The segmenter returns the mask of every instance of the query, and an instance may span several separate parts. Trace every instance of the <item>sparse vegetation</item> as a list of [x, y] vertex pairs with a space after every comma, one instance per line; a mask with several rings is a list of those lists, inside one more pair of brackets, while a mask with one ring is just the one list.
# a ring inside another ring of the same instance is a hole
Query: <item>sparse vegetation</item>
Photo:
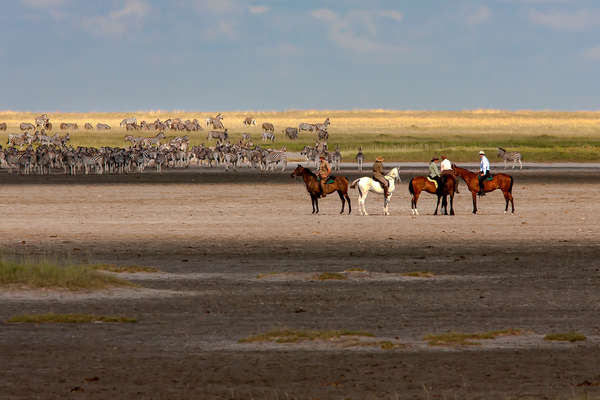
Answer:
[[547, 334], [544, 338], [544, 340], [549, 341], [567, 341], [572, 343], [579, 341], [585, 341], [587, 336], [576, 332], [572, 331], [570, 332], [561, 333]]
[[342, 337], [374, 337], [372, 333], [360, 331], [340, 330], [319, 331], [291, 330], [283, 329], [285, 330], [276, 330], [242, 339], [240, 339], [239, 343], [273, 342], [280, 343], [296, 343], [306, 341], [310, 341], [321, 340], [325, 341], [334, 339], [338, 339]]
[[340, 273], [330, 272], [326, 272], [324, 273], [320, 273], [315, 275], [315, 279], [322, 281], [329, 280], [344, 280], [348, 279], [346, 275]]
[[95, 323], [99, 322], [108, 323], [136, 323], [138, 319], [121, 316], [108, 316], [85, 314], [61, 314], [49, 313], [47, 314], [29, 314], [16, 316], [12, 317], [7, 320], [8, 323]]
[[96, 264], [91, 266], [92, 269], [111, 272], [116, 273], [141, 273], [139, 272], [148, 273], [156, 273], [160, 271], [157, 268], [144, 266], [131, 265], [121, 266], [113, 264]]
[[28, 288], [62, 288], [74, 290], [83, 289], [99, 289], [117, 286], [133, 286], [133, 284], [125, 280], [116, 277], [101, 273], [88, 266], [72, 264], [62, 264], [48, 260], [30, 261], [13, 261], [4, 259], [0, 259], [0, 285], [6, 286], [9, 285], [22, 286]]
[[258, 279], [262, 279], [272, 277], [277, 276], [283, 273], [277, 272], [268, 272], [266, 273], [262, 273], [258, 274], [256, 278]]
[[414, 271], [412, 272], [410, 272], [402, 274], [403, 276], [410, 277], [427, 278], [431, 278], [435, 276], [434, 274], [430, 272]]
[[344, 272], [366, 272], [366, 270], [361, 268], [355, 267], [354, 268], [350, 268], [345, 270]]
[[430, 346], [462, 346], [478, 345], [482, 344], [473, 340], [487, 340], [494, 339], [500, 336], [517, 336], [523, 334], [523, 331], [516, 329], [508, 329], [481, 333], [468, 333], [450, 332], [442, 334], [433, 335], [429, 335], [424, 338]]
[[[331, 119], [330, 134], [330, 144], [339, 144], [345, 161], [352, 159], [361, 145], [368, 163], [378, 154], [390, 161], [422, 161], [442, 152], [455, 162], [473, 161], [481, 148], [492, 151], [499, 145], [508, 149], [521, 151], [525, 161], [600, 161], [600, 112], [568, 112], [477, 110], [449, 112], [441, 111], [407, 111], [373, 110], [339, 111], [331, 110], [307, 110], [309, 111], [251, 112], [259, 123], [254, 127], [243, 127], [242, 120], [249, 114], [244, 112], [227, 112], [223, 121], [229, 132], [231, 142], [237, 142], [241, 137], [242, 132], [249, 132], [256, 143], [261, 133], [260, 122], [269, 121], [275, 125], [277, 146], [286, 146], [289, 151], [299, 151], [306, 145], [314, 145], [315, 133], [300, 133], [298, 140], [292, 141], [284, 137], [280, 130], [288, 126], [295, 127], [301, 122], [322, 122], [326, 116]], [[103, 122], [112, 125], [111, 131], [87, 131], [82, 129], [70, 132], [72, 145], [115, 146], [124, 146], [123, 138], [128, 132], [118, 127], [122, 118], [134, 116], [139, 120], [153, 121], [157, 118], [164, 120], [168, 118], [197, 119], [202, 122], [205, 117], [214, 116], [215, 112], [181, 112], [151, 111], [130, 113], [49, 113], [50, 121], [57, 127], [60, 122], [74, 122], [79, 124]], [[7, 132], [0, 132], [0, 140], [6, 141], [8, 133], [20, 132], [18, 126], [20, 122], [32, 122], [37, 114], [21, 112], [0, 112], [0, 120], [8, 124]], [[187, 132], [192, 146], [206, 141], [206, 130], [195, 132]], [[179, 134], [166, 132], [169, 137]], [[149, 137], [154, 132], [147, 132]]]

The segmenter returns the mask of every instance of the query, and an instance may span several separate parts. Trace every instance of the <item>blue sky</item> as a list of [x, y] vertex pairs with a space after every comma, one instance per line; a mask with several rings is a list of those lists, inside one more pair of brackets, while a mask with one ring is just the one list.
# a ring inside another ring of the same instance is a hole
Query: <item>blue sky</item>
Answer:
[[589, 0], [498, 0], [480, 1], [458, 0], [337, 1], [145, 0], [1, 0], [0, 34], [0, 110], [63, 111], [216, 110], [357, 109], [364, 108], [454, 110], [486, 108], [513, 109], [600, 110], [600, 2]]

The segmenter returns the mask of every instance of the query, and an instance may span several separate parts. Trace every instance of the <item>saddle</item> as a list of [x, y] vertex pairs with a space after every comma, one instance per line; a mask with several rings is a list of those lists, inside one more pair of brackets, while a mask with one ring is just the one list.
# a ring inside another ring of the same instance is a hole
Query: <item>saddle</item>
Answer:
[[[335, 182], [336, 176], [331, 175], [326, 179], [325, 184], [331, 184]], [[321, 178], [318, 179], [321, 180]]]
[[436, 191], [438, 187], [438, 182], [434, 179], [433, 179], [428, 176], [427, 175], [427, 179], [430, 183], [431, 182], [435, 185]]

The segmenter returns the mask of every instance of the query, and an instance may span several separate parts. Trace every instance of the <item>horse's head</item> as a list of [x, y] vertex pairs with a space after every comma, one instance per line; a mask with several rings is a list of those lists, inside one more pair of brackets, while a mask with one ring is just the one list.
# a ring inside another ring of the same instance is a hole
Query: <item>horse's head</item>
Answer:
[[396, 183], [402, 182], [401, 181], [401, 179], [399, 175], [399, 171], [397, 167], [395, 167], [391, 169], [387, 175], [390, 177], [392, 177]]
[[292, 173], [291, 176], [293, 178], [296, 176], [301, 176], [303, 173], [304, 169], [301, 164], [298, 164], [298, 165]]

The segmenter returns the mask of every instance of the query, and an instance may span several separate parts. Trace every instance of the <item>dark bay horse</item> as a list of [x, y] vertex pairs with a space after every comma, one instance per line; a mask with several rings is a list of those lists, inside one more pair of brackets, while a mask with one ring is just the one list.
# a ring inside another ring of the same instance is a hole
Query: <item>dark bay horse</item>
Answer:
[[447, 196], [450, 196], [450, 215], [455, 215], [453, 208], [453, 201], [456, 184], [456, 180], [454, 176], [450, 175], [443, 175], [443, 184], [442, 193], [439, 193], [434, 183], [429, 180], [424, 176], [418, 176], [411, 179], [409, 183], [409, 191], [412, 195], [411, 204], [411, 210], [414, 215], [419, 215], [417, 207], [417, 201], [422, 191], [437, 195], [437, 203], [434, 215], [437, 215], [440, 203], [440, 199], [442, 199], [442, 208], [444, 215], [448, 215], [447, 204]]
[[[292, 178], [296, 176], [301, 176], [306, 184], [306, 188], [311, 198], [313, 209], [313, 214], [319, 213], [318, 200], [321, 194], [321, 190], [318, 178], [314, 173], [298, 164], [298, 165], [291, 175]], [[348, 203], [348, 214], [351, 214], [351, 201], [348, 195], [348, 188], [349, 184], [347, 178], [340, 176], [336, 176], [333, 183], [325, 183], [325, 195], [337, 191], [337, 192], [342, 202], [342, 208], [340, 214], [343, 214], [346, 199]]]
[[[500, 189], [503, 193], [506, 202], [505, 213], [507, 212], [509, 200], [512, 208], [512, 213], [514, 213], [514, 203], [512, 194], [513, 182], [512, 176], [503, 173], [499, 173], [494, 175], [491, 180], [485, 179], [484, 182], [484, 191], [485, 193]], [[477, 212], [476, 196], [479, 190], [478, 174], [459, 167], [453, 164], [452, 166], [456, 175], [462, 177], [472, 194], [473, 204], [473, 213], [476, 214]]]

